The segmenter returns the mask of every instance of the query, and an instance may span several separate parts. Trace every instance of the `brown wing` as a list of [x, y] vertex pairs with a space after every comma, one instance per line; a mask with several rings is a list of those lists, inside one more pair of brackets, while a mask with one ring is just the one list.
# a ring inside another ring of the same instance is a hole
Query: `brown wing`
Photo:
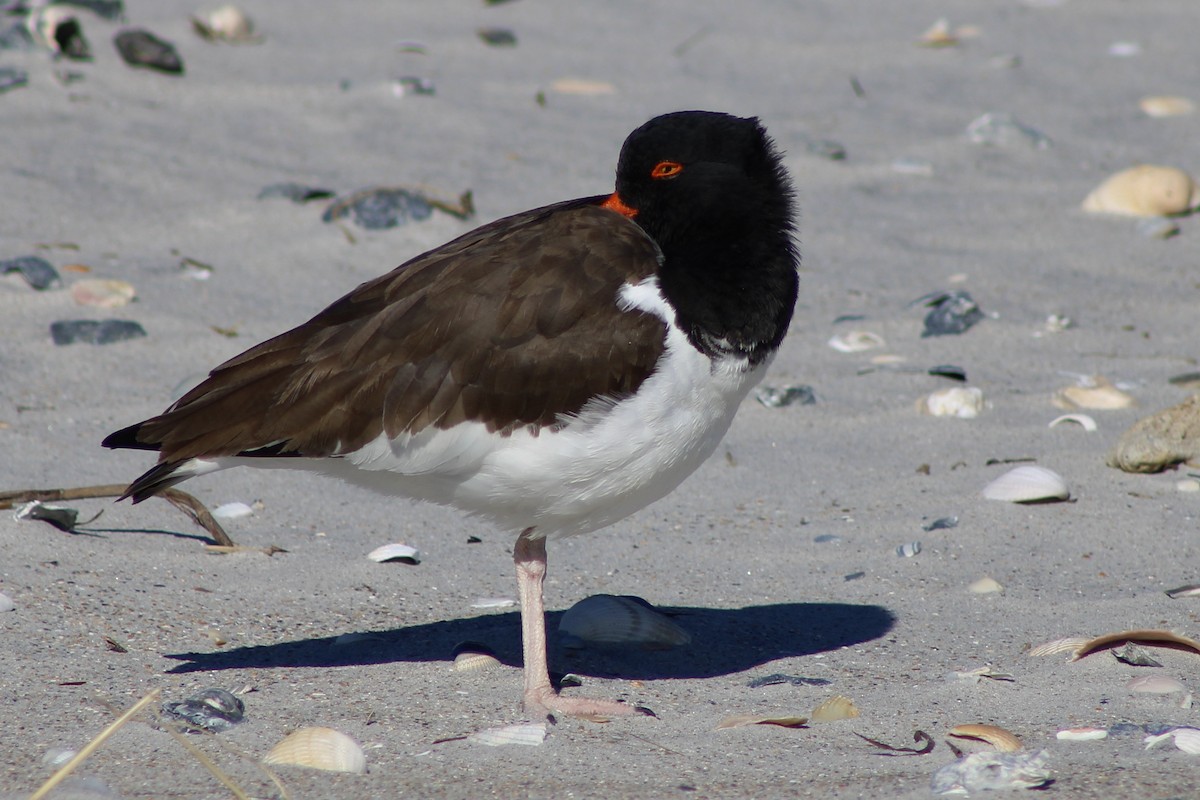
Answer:
[[105, 445], [161, 449], [160, 462], [176, 463], [190, 458], [240, 454], [327, 456], [354, 451], [385, 431], [389, 436], [473, 420], [503, 432], [523, 425], [553, 426], [561, 415], [578, 412], [590, 397], [632, 393], [649, 374], [665, 345], [665, 324], [648, 313], [622, 311], [616, 306], [619, 288], [656, 272], [658, 248], [635, 224], [588, 198], [527, 212], [486, 225], [357, 288], [304, 324], [226, 361], [162, 415], [110, 436]]

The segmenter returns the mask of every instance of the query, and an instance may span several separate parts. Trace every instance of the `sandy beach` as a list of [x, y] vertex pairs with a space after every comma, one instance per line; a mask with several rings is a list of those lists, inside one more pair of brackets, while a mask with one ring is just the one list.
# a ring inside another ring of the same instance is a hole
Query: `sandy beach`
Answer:
[[[246, 0], [261, 42], [205, 42], [188, 17], [213, 8], [179, 0], [126, 0], [122, 21], [75, 6], [92, 60], [57, 59], [43, 47], [0, 49], [0, 65], [27, 78], [0, 94], [0, 262], [36, 255], [60, 274], [59, 284], [37, 291], [18, 270], [0, 276], [0, 491], [127, 483], [152, 465], [152, 454], [101, 449], [104, 435], [159, 412], [218, 363], [303, 321], [355, 286], [486, 221], [563, 199], [608, 193], [623, 137], [655, 114], [694, 107], [760, 117], [782, 150], [798, 190], [802, 286], [793, 325], [764, 385], [810, 388], [815, 402], [771, 407], [748, 397], [719, 451], [671, 496], [605, 531], [549, 544], [550, 667], [580, 676], [589, 695], [626, 699], [656, 713], [602, 724], [560, 719], [539, 746], [484, 747], [465, 736], [521, 721], [520, 625], [515, 602], [511, 536], [448, 509], [396, 500], [299, 472], [230, 470], [181, 485], [210, 508], [240, 501], [254, 513], [224, 523], [244, 552], [211, 554], [209, 536], [166, 502], [61, 501], [89, 522], [71, 533], [0, 510], [0, 590], [14, 608], [0, 614], [0, 796], [24, 799], [123, 711], [155, 689], [170, 703], [216, 687], [238, 694], [246, 720], [223, 733], [186, 737], [252, 798], [930, 798], [935, 772], [956, 760], [946, 736], [954, 726], [982, 722], [1014, 733], [1025, 756], [1044, 750], [1051, 798], [1195, 796], [1200, 757], [1144, 737], [1199, 723], [1200, 652], [1146, 646], [1162, 667], [1132, 666], [1109, 653], [1029, 655], [1042, 642], [1141, 629], [1200, 637], [1200, 599], [1164, 593], [1200, 579], [1199, 467], [1135, 475], [1106, 466], [1105, 455], [1129, 426], [1197, 391], [1173, 378], [1199, 369], [1200, 223], [1184, 216], [1164, 239], [1133, 218], [1085, 213], [1082, 199], [1110, 174], [1144, 162], [1200, 173], [1200, 113], [1153, 118], [1138, 106], [1147, 95], [1200, 97], [1195, 69], [1200, 17], [1188, 0], [859, 0], [855, 2], [424, 2]], [[147, 712], [120, 728], [51, 798], [202, 798], [237, 797]], [[564, 610], [594, 594], [637, 595], [673, 616], [692, 642], [668, 649], [569, 647], [554, 633]], [[381, 230], [321, 217], [331, 199], [298, 203], [260, 193], [285, 182], [345, 196], [371, 187], [404, 187], [437, 200], [428, 217]], [[255, 763], [288, 732], [314, 724], [338, 729], [362, 744], [368, 772], [354, 775], [275, 766], [282, 789]], [[1061, 475], [1071, 499], [1031, 505], [985, 499], [983, 488], [1012, 468], [1034, 463]], [[1130, 400], [1127, 408], [1085, 409], [1097, 430], [1057, 419], [1056, 392], [1101, 375]], [[115, 33], [141, 27], [176, 46], [183, 75], [127, 66], [112, 44]], [[983, 316], [962, 333], [923, 337], [927, 296], [966, 291]], [[111, 319], [137, 322], [147, 335], [109, 344], [54, 344], [52, 322]], [[795, 728], [764, 724], [717, 730], [731, 714], [803, 718], [835, 694], [851, 698], [859, 716]], [[920, 414], [916, 404], [935, 390], [967, 386], [981, 391], [983, 407], [973, 419]], [[117, 309], [78, 304], [71, 287], [94, 277], [132, 284], [137, 299]], [[492, 647], [502, 665], [471, 674], [452, 670], [453, 649], [465, 640]], [[366, 553], [393, 541], [419, 548], [420, 564], [372, 562]], [[1127, 682], [1149, 674], [1182, 682], [1178, 692], [1131, 692]], [[936, 742], [926, 754], [887, 751], [861, 738], [912, 748], [915, 730]], [[1059, 740], [1058, 730], [1104, 729], [1100, 741]], [[945, 46], [922, 46], [921, 35], [944, 17]], [[487, 44], [480, 29], [511, 31], [516, 43]], [[470, 219], [444, 212], [470, 191]], [[849, 353], [829, 345], [833, 337], [872, 345]]]

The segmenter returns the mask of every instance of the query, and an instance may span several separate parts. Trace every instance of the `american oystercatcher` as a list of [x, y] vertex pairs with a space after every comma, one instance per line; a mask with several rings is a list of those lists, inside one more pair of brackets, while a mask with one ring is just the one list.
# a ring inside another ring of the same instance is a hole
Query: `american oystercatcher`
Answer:
[[514, 552], [522, 617], [525, 709], [535, 715], [554, 713], [596, 718], [635, 711], [629, 704], [558, 695], [548, 677], [543, 589], [547, 539], [593, 531], [616, 522], [671, 492], [713, 452], [749, 389], [760, 380], [789, 327], [798, 288], [792, 188], [780, 156], [758, 119], [687, 110], [656, 117], [629, 134], [620, 153], [614, 194], [566, 201], [491, 222], [365, 283], [306, 322], [227, 361], [160, 415], [107, 436], [105, 447], [158, 450], [159, 462], [125, 490], [135, 503], [187, 478], [234, 466], [290, 467], [317, 471], [384, 492], [456, 507], [516, 534]]

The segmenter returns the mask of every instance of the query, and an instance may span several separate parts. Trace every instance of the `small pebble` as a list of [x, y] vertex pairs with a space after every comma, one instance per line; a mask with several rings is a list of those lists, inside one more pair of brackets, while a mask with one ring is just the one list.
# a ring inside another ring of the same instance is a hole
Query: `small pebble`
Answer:
[[0, 613], [14, 611], [16, 606], [13, 600], [7, 595], [3, 593], [0, 593]]
[[482, 41], [490, 46], [499, 47], [515, 47], [517, 44], [517, 38], [515, 34], [512, 30], [503, 28], [484, 28], [477, 30], [477, 34]]
[[422, 197], [404, 189], [385, 189], [362, 191], [336, 201], [327, 208], [322, 217], [323, 221], [329, 223], [349, 215], [361, 228], [372, 230], [392, 228], [410, 221], [421, 221], [432, 216], [433, 207]]
[[257, 199], [278, 198], [284, 198], [298, 204], [302, 204], [313, 200], [333, 198], [336, 193], [332, 190], [316, 187], [312, 187], [292, 182], [285, 182], [266, 186], [257, 194]]
[[422, 96], [432, 96], [436, 94], [436, 88], [434, 83], [431, 79], [417, 76], [403, 76], [395, 80], [392, 86], [393, 94], [398, 97], [413, 95]]
[[148, 335], [142, 326], [135, 321], [111, 319], [102, 321], [88, 320], [62, 320], [51, 323], [50, 332], [55, 345], [63, 345], [81, 343], [104, 345], [131, 339], [144, 337]]
[[860, 579], [865, 577], [866, 573], [862, 571], [857, 571], [859, 572], [849, 573], [843, 577], [844, 582], [848, 582]]
[[919, 299], [912, 304], [923, 303], [932, 309], [925, 318], [922, 337], [960, 334], [969, 329], [984, 318], [984, 314], [968, 292], [964, 290], [956, 290], [952, 292], [938, 292]]
[[779, 408], [796, 404], [803, 405], [812, 405], [816, 403], [815, 394], [811, 386], [806, 385], [777, 387], [763, 386], [755, 390], [754, 394], [757, 401], [768, 408]]
[[971, 142], [983, 145], [1004, 147], [1023, 144], [1039, 150], [1049, 148], [1052, 143], [1046, 135], [1016, 119], [1012, 114], [1005, 112], [989, 112], [972, 121], [967, 127], [966, 134]]
[[816, 543], [829, 543], [842, 541], [842, 537], [835, 534], [823, 534], [814, 537], [813, 541]]
[[19, 273], [33, 289], [41, 291], [61, 285], [62, 281], [60, 275], [48, 261], [36, 256], [24, 256], [8, 260], [0, 261], [0, 274]]
[[937, 530], [950, 529], [957, 527], [959, 520], [957, 516], [949, 516], [936, 519], [924, 526], [923, 530], [930, 532]]
[[957, 381], [964, 382], [968, 379], [964, 368], [954, 365], [939, 365], [931, 368], [927, 371], [929, 375], [937, 377], [942, 377]]
[[148, 31], [139, 29], [121, 31], [114, 38], [114, 45], [125, 62], [131, 66], [142, 67], [174, 75], [181, 75], [184, 71], [183, 61], [172, 44], [157, 37]]

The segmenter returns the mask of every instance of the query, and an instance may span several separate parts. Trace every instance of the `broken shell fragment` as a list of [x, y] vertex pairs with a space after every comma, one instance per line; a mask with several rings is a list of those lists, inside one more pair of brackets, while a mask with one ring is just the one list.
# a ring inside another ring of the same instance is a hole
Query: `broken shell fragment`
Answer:
[[1126, 684], [1126, 688], [1130, 691], [1136, 693], [1168, 694], [1187, 691], [1186, 686], [1178, 680], [1167, 676], [1157, 675], [1146, 675], [1130, 679]]
[[196, 33], [207, 41], [217, 41], [238, 44], [260, 43], [264, 38], [256, 33], [253, 21], [240, 9], [232, 5], [226, 5], [201, 16], [193, 16], [191, 20]]
[[419, 564], [421, 560], [421, 553], [415, 548], [402, 543], [393, 543], [380, 546], [371, 551], [367, 556], [370, 560], [381, 563], [396, 561], [412, 564]]
[[575, 645], [639, 646], [646, 649], [665, 649], [690, 643], [692, 638], [690, 634], [646, 601], [638, 597], [601, 594], [584, 598], [566, 611], [559, 621], [559, 632]]
[[1087, 212], [1142, 217], [1154, 217], [1185, 213], [1200, 204], [1200, 188], [1189, 174], [1177, 168], [1143, 164], [1119, 172], [1109, 177], [1085, 198], [1081, 207]]
[[967, 419], [975, 418], [984, 408], [983, 391], [975, 387], [949, 387], [935, 391], [918, 401], [917, 408], [921, 413], [933, 416]]
[[265, 764], [298, 766], [330, 771], [355, 773], [360, 774], [366, 771], [365, 755], [356, 741], [345, 734], [327, 727], [314, 726], [301, 728], [293, 732], [274, 746], [263, 759]]
[[1174, 743], [1179, 750], [1191, 754], [1200, 754], [1200, 729], [1189, 727], [1178, 727], [1160, 733], [1146, 736], [1143, 741], [1148, 750], [1168, 738], [1174, 738]]
[[827, 345], [840, 352], [849, 353], [860, 352], [884, 346], [886, 341], [879, 335], [868, 331], [855, 330], [833, 336], [828, 340]]
[[961, 724], [950, 729], [946, 735], [957, 738], [974, 740], [988, 743], [993, 749], [1005, 752], [1015, 752], [1022, 749], [1023, 745], [1021, 741], [1017, 736], [1006, 730], [997, 726], [986, 724]]
[[1195, 103], [1188, 98], [1177, 96], [1146, 96], [1139, 101], [1139, 108], [1148, 116], [1158, 118], [1187, 115], [1195, 112]]
[[1071, 660], [1077, 661], [1099, 650], [1130, 641], [1145, 645], [1168, 647], [1174, 649], [1189, 650], [1200, 655], [1200, 642], [1168, 631], [1160, 630], [1130, 630], [1105, 635], [1085, 641], [1075, 652]]
[[102, 308], [116, 308], [124, 306], [134, 299], [136, 295], [136, 291], [132, 284], [125, 281], [113, 279], [85, 279], [74, 283], [70, 289], [71, 297], [77, 304]]
[[212, 688], [203, 691], [183, 701], [165, 703], [162, 707], [163, 714], [192, 725], [215, 733], [227, 730], [244, 720], [244, 705], [241, 699], [224, 689]]
[[931, 778], [931, 790], [936, 794], [973, 795], [991, 790], [1031, 789], [1043, 787], [1052, 781], [1051, 773], [1047, 766], [1050, 754], [1044, 749], [1036, 752], [1011, 754], [991, 752], [973, 753], [939, 768]]
[[743, 713], [729, 715], [719, 722], [715, 730], [745, 727], [752, 725], [771, 725], [789, 728], [797, 728], [805, 726], [808, 721], [805, 717], [778, 715], [768, 715]]
[[1035, 465], [1022, 465], [1013, 469], [990, 482], [983, 490], [983, 495], [986, 499], [1028, 504], [1066, 500], [1070, 497], [1070, 492], [1063, 478], [1054, 471]]
[[859, 717], [860, 712], [851, 699], [841, 695], [835, 695], [818, 705], [811, 713], [811, 722], [828, 722]]
[[1074, 653], [1091, 641], [1088, 637], [1074, 636], [1054, 640], [1032, 647], [1027, 655], [1037, 657], [1066, 652]]
[[1091, 741], [1104, 739], [1108, 737], [1108, 732], [1106, 729], [1090, 727], [1080, 727], [1060, 730], [1056, 734], [1056, 738], [1060, 740], [1075, 741]]
[[1081, 379], [1080, 383], [1060, 390], [1052, 397], [1052, 404], [1059, 408], [1070, 411], [1082, 409], [1113, 410], [1128, 408], [1136, 405], [1136, 400], [1130, 395], [1113, 385], [1104, 376], [1096, 375]]
[[1088, 432], [1095, 432], [1098, 428], [1097, 424], [1091, 416], [1084, 414], [1066, 414], [1056, 418], [1049, 423], [1048, 427], [1052, 428], [1062, 424], [1071, 423], [1078, 425]]
[[466, 737], [466, 741], [488, 746], [520, 745], [531, 746], [538, 746], [542, 744], [547, 734], [547, 725], [542, 722], [532, 724], [517, 724], [482, 730], [471, 734]]
[[1200, 462], [1200, 393], [1181, 403], [1140, 420], [1124, 433], [1106, 459], [1107, 465], [1132, 473], [1158, 472], [1180, 462]]
[[1127, 642], [1123, 647], [1111, 649], [1110, 652], [1115, 659], [1132, 666], [1155, 667], [1163, 667], [1161, 663], [1151, 657], [1145, 649], [1132, 642]]

